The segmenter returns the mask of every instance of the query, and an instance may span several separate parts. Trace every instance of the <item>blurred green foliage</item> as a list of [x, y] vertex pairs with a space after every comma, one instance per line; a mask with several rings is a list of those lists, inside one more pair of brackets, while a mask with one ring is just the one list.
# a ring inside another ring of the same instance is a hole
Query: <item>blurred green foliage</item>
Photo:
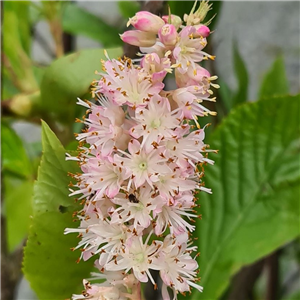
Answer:
[[[90, 99], [89, 92], [92, 81], [98, 77], [95, 73], [95, 69], [101, 69], [101, 59], [105, 59], [104, 50], [102, 49], [86, 49], [60, 58], [54, 61], [47, 69], [43, 77], [41, 84], [41, 93], [42, 109], [46, 111], [51, 111], [61, 123], [72, 124], [75, 118], [76, 101], [77, 97], [82, 97], [87, 94]], [[108, 54], [112, 57], [118, 57], [122, 55], [122, 50], [120, 47], [115, 49], [109, 49]]]
[[118, 1], [118, 5], [120, 12], [125, 19], [132, 17], [140, 10], [141, 6], [139, 2], [131, 1]]
[[65, 9], [63, 13], [62, 26], [65, 31], [72, 34], [77, 35], [83, 35], [91, 38], [95, 40], [100, 42], [104, 47], [121, 46], [123, 41], [119, 38], [120, 28], [115, 27], [109, 25], [100, 18], [94, 15], [75, 5], [66, 5]]

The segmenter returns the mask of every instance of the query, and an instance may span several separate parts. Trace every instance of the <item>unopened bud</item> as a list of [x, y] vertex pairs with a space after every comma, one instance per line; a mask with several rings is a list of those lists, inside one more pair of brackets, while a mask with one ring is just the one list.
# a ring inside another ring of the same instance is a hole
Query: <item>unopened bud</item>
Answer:
[[210, 34], [210, 30], [207, 26], [200, 24], [195, 26], [196, 30], [196, 34], [194, 35], [198, 35], [204, 38], [208, 37]]
[[180, 17], [175, 15], [164, 15], [166, 16], [162, 16], [162, 18], [166, 24], [170, 24], [174, 25], [176, 29], [179, 29], [182, 24], [182, 21]]
[[138, 30], [129, 30], [120, 35], [121, 39], [126, 43], [130, 44], [131, 45], [142, 47], [149, 47], [153, 46], [156, 42], [156, 34], [150, 32], [146, 32]]
[[159, 17], [156, 15], [146, 11], [140, 11], [142, 12], [137, 12], [134, 17], [129, 19], [127, 26], [132, 25], [137, 29], [142, 31], [154, 33], [157, 33], [160, 28], [164, 25], [164, 21]]
[[159, 30], [158, 35], [160, 40], [164, 45], [168, 46], [172, 46], [176, 44], [177, 40], [177, 35], [178, 37], [177, 31], [174, 25], [170, 24], [166, 24]]
[[26, 117], [30, 115], [35, 108], [39, 105], [40, 97], [40, 93], [39, 91], [31, 94], [18, 94], [13, 97], [10, 104], [10, 110], [14, 113], [21, 116]]
[[210, 73], [204, 68], [198, 65], [197, 64], [195, 69], [191, 68], [188, 69], [187, 73], [190, 78], [194, 80], [199, 82], [203, 80], [203, 77], [207, 77], [208, 78], [210, 77]]

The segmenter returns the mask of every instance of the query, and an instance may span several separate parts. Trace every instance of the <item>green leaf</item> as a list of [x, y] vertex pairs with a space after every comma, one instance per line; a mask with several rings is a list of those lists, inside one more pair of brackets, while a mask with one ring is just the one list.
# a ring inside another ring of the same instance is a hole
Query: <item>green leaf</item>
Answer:
[[10, 172], [18, 176], [25, 177], [29, 177], [31, 173], [31, 167], [30, 162], [24, 148], [21, 140], [12, 128], [6, 123], [2, 122], [1, 127], [2, 149], [2, 170]]
[[68, 3], [65, 8], [62, 20], [63, 20], [62, 24], [64, 31], [76, 35], [80, 34], [91, 38], [101, 43], [105, 47], [112, 47], [121, 46], [123, 43], [119, 36], [120, 31], [119, 29], [109, 25], [100, 18], [93, 14], [92, 14], [76, 5]]
[[136, 1], [118, 1], [118, 4], [119, 10], [123, 17], [127, 19], [133, 17], [140, 9], [140, 4]]
[[32, 212], [32, 203], [33, 181], [31, 180], [24, 181], [20, 184], [13, 188], [9, 189], [10, 184], [8, 182], [10, 176], [4, 176], [5, 186], [5, 199], [4, 203], [5, 207], [5, 212], [7, 231], [7, 237], [8, 249], [10, 252], [14, 250], [16, 246], [18, 246], [25, 237], [28, 232], [29, 226], [30, 216]]
[[[103, 49], [86, 49], [63, 57], [57, 60], [48, 67], [43, 78], [41, 85], [41, 91], [42, 105], [44, 110], [56, 114], [61, 121], [67, 123], [73, 122], [76, 110], [76, 105], [77, 97], [81, 97], [88, 93], [91, 84], [93, 80], [100, 77], [95, 75], [95, 70], [101, 68], [100, 59], [106, 59], [104, 54]], [[116, 48], [107, 51], [111, 58], [116, 58], [122, 55], [122, 48]]]
[[43, 154], [38, 174], [38, 179], [34, 187], [33, 208], [33, 216], [28, 241], [25, 248], [24, 267], [24, 272], [32, 287], [40, 299], [62, 299], [69, 298], [72, 293], [79, 293], [82, 289], [82, 279], [89, 276], [89, 273], [92, 269], [92, 261], [76, 264], [76, 259], [81, 255], [77, 252], [73, 252], [69, 249], [77, 245], [78, 241], [75, 235], [64, 235], [64, 229], [67, 227], [77, 227], [72, 220], [72, 213], [80, 208], [74, 203], [74, 199], [68, 197], [68, 186], [70, 179], [67, 174], [69, 172], [76, 172], [78, 168], [76, 163], [65, 160], [65, 151], [61, 144], [54, 134], [45, 123], [43, 123], [42, 132]]
[[231, 113], [211, 136], [209, 141], [212, 149], [219, 149], [219, 153], [211, 156], [215, 161], [215, 165], [206, 167], [206, 171], [204, 179], [206, 187], [212, 188], [213, 194], [199, 193], [199, 202], [201, 208], [202, 220], [197, 222], [198, 247], [201, 252], [199, 259], [201, 282], [204, 288], [203, 294], [195, 292], [191, 299], [217, 299], [227, 287], [231, 277], [235, 273], [244, 265], [250, 264], [267, 255], [299, 235], [299, 201], [300, 183], [299, 160], [300, 145], [298, 116], [300, 100], [299, 95], [265, 99], [254, 103], [247, 103], [239, 107]]
[[285, 68], [284, 61], [283, 57], [278, 57], [274, 62], [272, 66], [265, 76], [262, 82], [259, 93], [259, 98], [282, 95], [288, 94], [289, 90], [289, 86], [286, 74]]
[[239, 104], [243, 103], [247, 101], [248, 93], [248, 73], [244, 62], [240, 54], [236, 45], [234, 45], [233, 52], [234, 58], [233, 56], [234, 62], [234, 68], [236, 75], [238, 83], [238, 88], [233, 97], [232, 102], [233, 103], [233, 107]]

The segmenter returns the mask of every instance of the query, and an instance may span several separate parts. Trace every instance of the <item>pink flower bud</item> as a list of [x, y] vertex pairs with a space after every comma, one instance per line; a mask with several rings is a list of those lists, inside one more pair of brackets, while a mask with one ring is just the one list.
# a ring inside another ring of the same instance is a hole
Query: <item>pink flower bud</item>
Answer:
[[125, 32], [121, 35], [120, 36], [123, 41], [131, 45], [142, 47], [149, 47], [153, 46], [156, 42], [156, 34], [150, 32], [146, 32], [138, 30], [130, 30]]
[[142, 12], [137, 12], [134, 17], [129, 19], [127, 26], [132, 25], [137, 29], [143, 31], [148, 32], [157, 33], [160, 28], [164, 25], [164, 21], [159, 17], [158, 16], [146, 11], [140, 11]]
[[158, 35], [160, 40], [164, 45], [168, 46], [172, 46], [176, 44], [177, 40], [177, 35], [178, 37], [177, 31], [174, 25], [170, 24], [166, 24], [159, 30]]
[[196, 69], [191, 68], [193, 67], [188, 68], [188, 69], [187, 73], [189, 77], [193, 80], [198, 81], [196, 82], [201, 82], [205, 76], [206, 77], [209, 78], [211, 76], [209, 72], [204, 68], [198, 65], [196, 65]]
[[210, 34], [210, 29], [206, 26], [201, 24], [196, 26], [195, 25], [196, 31], [196, 35], [198, 35], [205, 38], [209, 36]]
[[162, 18], [166, 24], [170, 24], [174, 25], [176, 29], [179, 29], [182, 24], [182, 21], [180, 17], [175, 15], [171, 15], [171, 22], [169, 22], [169, 16], [167, 15], [163, 16], [162, 17]]
[[203, 87], [207, 82], [207, 78], [211, 77], [210, 76], [210, 73], [204, 68], [198, 65], [195, 65], [195, 70], [194, 67], [190, 66], [187, 71], [186, 73], [182, 74], [178, 71], [176, 69], [175, 72], [176, 83], [178, 87], [185, 87], [189, 86], [200, 85]]

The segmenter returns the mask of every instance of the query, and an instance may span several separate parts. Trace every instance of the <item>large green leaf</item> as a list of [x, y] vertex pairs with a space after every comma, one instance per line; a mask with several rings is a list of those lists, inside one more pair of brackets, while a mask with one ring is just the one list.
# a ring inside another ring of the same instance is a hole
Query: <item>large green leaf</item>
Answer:
[[40, 299], [64, 299], [70, 297], [73, 292], [80, 292], [82, 288], [81, 283], [83, 278], [87, 277], [92, 268], [92, 261], [76, 264], [75, 260], [79, 257], [80, 253], [71, 251], [70, 248], [75, 246], [78, 242], [77, 238], [73, 235], [64, 236], [64, 229], [67, 227], [76, 227], [77, 225], [72, 222], [72, 213], [80, 208], [75, 204], [73, 199], [68, 196], [69, 192], [67, 187], [70, 181], [67, 172], [77, 172], [77, 167], [76, 163], [65, 160], [65, 151], [61, 144], [54, 134], [44, 122], [42, 132], [43, 154], [38, 174], [38, 179], [34, 187], [33, 216], [28, 241], [25, 249], [24, 266], [24, 272], [32, 287]]
[[[74, 4], [69, 3], [65, 8], [63, 15], [62, 23], [63, 29], [67, 32], [78, 35], [79, 34], [87, 36], [93, 39], [98, 41], [105, 47], [121, 46], [122, 42], [119, 36], [120, 31], [118, 28], [111, 26], [105, 22], [99, 17], [85, 10]], [[101, 2], [99, 5], [103, 5]]]
[[273, 96], [284, 95], [288, 94], [289, 90], [289, 86], [288, 81], [286, 75], [285, 67], [283, 57], [278, 57], [274, 62], [271, 68], [267, 73], [264, 78], [261, 85], [259, 94], [259, 98], [268, 97]]
[[[83, 97], [89, 90], [89, 88], [93, 80], [99, 77], [95, 75], [95, 70], [101, 70], [101, 65], [100, 60], [105, 58], [103, 49], [86, 49], [63, 57], [55, 61], [45, 72], [41, 85], [41, 96], [43, 109], [49, 112], [55, 113], [59, 117], [62, 122], [68, 123], [73, 122], [75, 114], [77, 97]], [[116, 48], [114, 49], [109, 49], [108, 52], [111, 58], [116, 58], [122, 55], [122, 48]]]
[[33, 180], [23, 180], [18, 184], [11, 184], [15, 180], [11, 176], [7, 175], [4, 177], [5, 191], [5, 196], [4, 207], [6, 220], [7, 234], [7, 242], [9, 251], [13, 251], [15, 247], [19, 245], [26, 236], [28, 232], [29, 226], [30, 216], [32, 212], [32, 200], [33, 184]]
[[2, 121], [1, 127], [2, 149], [2, 170], [7, 171], [21, 177], [29, 177], [31, 173], [31, 167], [30, 162], [24, 148], [21, 140], [14, 130], [6, 123]]
[[299, 133], [299, 96], [282, 97], [265, 99], [255, 103], [247, 103], [234, 110], [211, 136], [209, 141], [212, 149], [219, 149], [219, 154], [211, 155], [215, 162], [215, 166], [207, 166], [204, 180], [207, 187], [212, 189], [213, 195], [201, 193], [198, 200], [201, 205], [202, 220], [197, 222], [197, 228], [198, 244], [201, 254], [199, 259], [201, 283], [204, 287], [203, 293], [195, 293], [191, 299], [197, 300], [204, 299], [214, 300], [218, 298], [226, 288], [232, 275], [244, 265], [252, 263], [292, 240], [299, 235], [299, 194], [300, 182], [299, 159], [300, 146]]

